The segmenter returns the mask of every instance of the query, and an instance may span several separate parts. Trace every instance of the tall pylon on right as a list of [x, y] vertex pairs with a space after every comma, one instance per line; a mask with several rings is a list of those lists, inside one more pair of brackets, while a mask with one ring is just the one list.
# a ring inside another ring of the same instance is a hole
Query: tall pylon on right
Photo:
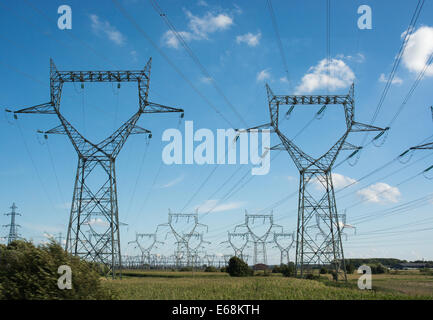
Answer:
[[[313, 267], [323, 265], [331, 266], [336, 274], [336, 280], [341, 276], [347, 280], [340, 226], [336, 203], [332, 178], [332, 168], [341, 150], [353, 150], [349, 158], [356, 154], [362, 148], [346, 142], [349, 133], [354, 132], [379, 131], [383, 132], [387, 130], [370, 125], [355, 122], [354, 117], [355, 102], [354, 97], [354, 86], [353, 83], [347, 95], [274, 95], [270, 87], [266, 85], [271, 123], [269, 123], [282, 142], [270, 150], [286, 150], [292, 159], [300, 173], [297, 228], [296, 235], [296, 275], [302, 277], [305, 272]], [[289, 139], [280, 131], [279, 124], [280, 106], [290, 106], [289, 113], [296, 107], [304, 105], [315, 105], [322, 106], [320, 113], [329, 105], [343, 106], [345, 115], [346, 129], [343, 135], [326, 153], [315, 159], [301, 150], [293, 141]], [[316, 238], [313, 229], [317, 229], [318, 222], [321, 228], [326, 231], [323, 237]]]

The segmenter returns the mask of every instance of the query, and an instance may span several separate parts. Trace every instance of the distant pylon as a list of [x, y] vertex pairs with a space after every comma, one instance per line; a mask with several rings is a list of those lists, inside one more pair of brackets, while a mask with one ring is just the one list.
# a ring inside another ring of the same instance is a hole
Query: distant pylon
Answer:
[[[59, 71], [50, 59], [50, 102], [15, 111], [14, 114], [23, 113], [55, 114], [62, 124], [41, 134], [64, 134], [68, 136], [78, 155], [78, 161], [65, 249], [73, 254], [106, 266], [107, 274], [111, 273], [114, 279], [118, 270], [121, 266], [120, 226], [118, 214], [117, 184], [115, 166], [115, 160], [130, 135], [137, 134], [147, 134], [151, 137], [150, 131], [138, 126], [137, 123], [142, 114], [154, 113], [181, 112], [183, 118], [183, 110], [154, 103], [148, 101], [151, 64], [151, 57], [142, 71]], [[101, 82], [118, 83], [119, 88], [121, 82], [136, 82], [138, 86], [139, 107], [137, 111], [111, 135], [99, 143], [92, 143], [73, 127], [61, 113], [60, 108], [61, 93], [64, 83], [80, 83], [84, 88], [84, 82]]]
[[4, 225], [4, 227], [9, 228], [9, 233], [7, 237], [7, 243], [8, 245], [12, 242], [16, 240], [21, 239], [20, 235], [18, 233], [18, 228], [22, 226], [16, 224], [16, 216], [20, 216], [22, 215], [16, 212], [17, 207], [14, 202], [11, 207], [11, 212], [5, 214], [6, 216], [10, 216], [11, 217], [10, 224], [6, 225]]

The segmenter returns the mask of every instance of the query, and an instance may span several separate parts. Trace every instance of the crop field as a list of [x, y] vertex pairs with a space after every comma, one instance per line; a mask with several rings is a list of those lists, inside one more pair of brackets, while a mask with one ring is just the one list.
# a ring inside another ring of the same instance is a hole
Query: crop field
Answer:
[[349, 275], [349, 280], [347, 284], [341, 282], [337, 283], [333, 282], [328, 275], [322, 275], [319, 280], [309, 280], [283, 277], [279, 274], [272, 274], [268, 276], [256, 276], [236, 278], [220, 272], [175, 272], [141, 271], [125, 271], [122, 280], [104, 279], [103, 285], [117, 292], [119, 299], [148, 300], [156, 299], [161, 300], [210, 300], [219, 299], [230, 300], [234, 299], [243, 300], [249, 299], [266, 300], [285, 300], [334, 299], [338, 300], [349, 299], [353, 300], [392, 299], [433, 299], [433, 276], [421, 274], [417, 271], [413, 272], [398, 272], [391, 274], [373, 275], [373, 289], [368, 291], [357, 289], [358, 274]]

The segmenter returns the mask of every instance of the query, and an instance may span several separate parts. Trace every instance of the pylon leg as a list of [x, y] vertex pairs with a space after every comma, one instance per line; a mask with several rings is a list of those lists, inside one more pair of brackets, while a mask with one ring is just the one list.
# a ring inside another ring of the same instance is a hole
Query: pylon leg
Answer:
[[118, 217], [117, 194], [115, 171], [115, 163], [113, 159], [97, 157], [86, 158], [80, 157], [78, 163], [76, 178], [67, 236], [66, 250], [74, 255], [80, 256], [82, 258], [99, 264], [105, 267], [106, 274], [111, 273], [113, 278], [115, 278], [122, 265], [121, 261], [119, 221]]
[[299, 194], [297, 235], [296, 254], [296, 274], [302, 277], [306, 270], [323, 265], [329, 265], [333, 268], [337, 275], [342, 274], [346, 280], [346, 274], [343, 249], [342, 244], [334, 191], [331, 172], [314, 169], [301, 172]]

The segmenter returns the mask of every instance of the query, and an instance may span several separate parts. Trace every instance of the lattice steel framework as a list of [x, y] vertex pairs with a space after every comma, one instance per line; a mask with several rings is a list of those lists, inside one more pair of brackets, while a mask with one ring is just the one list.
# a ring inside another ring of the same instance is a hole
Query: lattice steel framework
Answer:
[[[247, 131], [270, 127], [279, 137], [281, 143], [271, 148], [271, 150], [284, 150], [288, 152], [300, 174], [300, 180], [298, 206], [298, 218], [296, 236], [296, 258], [295, 263], [297, 275], [302, 277], [306, 270], [314, 266], [325, 264], [332, 264], [337, 274], [343, 273], [344, 279], [347, 280], [345, 266], [343, 249], [332, 178], [332, 168], [341, 150], [350, 150], [354, 151], [347, 157], [350, 158], [360, 151], [361, 147], [345, 142], [351, 132], [379, 131], [381, 135], [390, 128], [385, 129], [357, 122], [354, 119], [355, 102], [354, 97], [354, 85], [352, 85], [347, 95], [274, 95], [270, 87], [266, 85], [270, 118], [270, 123], [247, 129]], [[316, 105], [322, 106], [317, 114], [319, 117], [329, 105], [343, 106], [345, 117], [346, 130], [334, 145], [324, 154], [316, 159], [302, 151], [293, 141], [289, 139], [279, 129], [280, 106], [289, 106], [288, 115], [292, 112], [296, 106]], [[327, 231], [323, 240], [319, 241], [309, 232], [310, 227], [317, 227], [316, 214]], [[317, 190], [319, 185], [321, 190]]]
[[[149, 130], [139, 127], [137, 122], [142, 114], [155, 113], [180, 112], [183, 118], [183, 110], [154, 103], [148, 101], [151, 66], [151, 57], [143, 70], [135, 71], [58, 71], [52, 59], [50, 62], [50, 102], [14, 111], [14, 115], [22, 113], [52, 114], [57, 116], [60, 121], [60, 125], [43, 133], [48, 134], [66, 134], [69, 138], [78, 155], [78, 162], [66, 242], [66, 250], [85, 259], [106, 265], [109, 274], [116, 278], [116, 266], [121, 266], [120, 240], [115, 160], [130, 135], [135, 134], [150, 134]], [[85, 138], [78, 130], [74, 128], [60, 112], [60, 105], [62, 89], [65, 83], [77, 83], [93, 82], [135, 82], [138, 86], [139, 105], [137, 112], [111, 135], [99, 143], [94, 143]], [[89, 233], [85, 232], [95, 220], [105, 225], [101, 233], [91, 229]], [[96, 186], [86, 183], [93, 179], [100, 181]], [[101, 180], [101, 171], [105, 178]], [[87, 237], [92, 236], [92, 241]]]
[[[152, 250], [158, 248], [157, 245], [160, 244], [164, 244], [164, 242], [160, 241], [157, 240], [157, 234], [155, 233], [136, 233], [136, 239], [133, 241], [128, 242], [128, 244], [134, 243], [139, 249], [141, 253], [141, 261], [143, 265], [146, 264], [150, 267], [151, 266], [153, 261]], [[143, 245], [143, 243], [139, 240], [141, 239], [146, 239], [150, 240], [148, 244], [147, 245]]]
[[[289, 253], [292, 247], [295, 240], [295, 236], [294, 232], [289, 233], [287, 232], [276, 232], [272, 235], [274, 235], [274, 241], [276, 245], [276, 246], [280, 251], [280, 264], [289, 264], [290, 260]], [[290, 241], [284, 242], [286, 241], [283, 241], [288, 239]]]
[[[281, 232], [283, 227], [274, 223], [273, 218], [273, 214], [249, 214], [245, 210], [245, 220], [244, 224], [239, 225], [234, 228], [235, 233], [240, 228], [248, 230], [249, 239], [253, 244], [254, 251], [253, 252], [253, 264], [255, 265], [259, 263], [267, 264], [267, 244], [273, 243], [274, 239], [270, 235], [274, 232], [275, 228], [280, 228]], [[257, 220], [261, 220], [267, 226], [266, 230], [262, 234], [258, 234], [257, 231], [254, 231], [252, 226]]]
[[[200, 228], [204, 228], [208, 233], [208, 226], [198, 222], [198, 212], [192, 213], [172, 213], [169, 209], [168, 219], [167, 223], [158, 225], [156, 233], [160, 227], [169, 227], [170, 231], [166, 234], [166, 238], [170, 233], [174, 236], [176, 248], [174, 254], [176, 261], [176, 267], [187, 266], [194, 266], [199, 250], [203, 247], [202, 244], [210, 244], [203, 239], [203, 232], [196, 231]], [[180, 220], [186, 221], [186, 223], [193, 222], [187, 231], [178, 229], [175, 224]], [[194, 239], [198, 240], [195, 246], [193, 246], [190, 241]]]
[[6, 216], [10, 216], [11, 218], [10, 223], [6, 225], [3, 226], [10, 229], [7, 238], [7, 243], [8, 245], [14, 241], [17, 240], [21, 239], [21, 238], [18, 232], [18, 228], [22, 226], [16, 223], [16, 216], [21, 216], [21, 214], [17, 212], [16, 211], [17, 207], [14, 202], [11, 207], [10, 206], [11, 212], [5, 214]]
[[[227, 243], [229, 244], [229, 248], [232, 248], [234, 252], [234, 256], [238, 257], [244, 261], [246, 261], [245, 258], [244, 250], [246, 249], [249, 242], [249, 231], [245, 229], [245, 232], [228, 232], [228, 240], [226, 241], [221, 242], [221, 244], [225, 244]], [[240, 240], [239, 243], [235, 240], [237, 239]]]

